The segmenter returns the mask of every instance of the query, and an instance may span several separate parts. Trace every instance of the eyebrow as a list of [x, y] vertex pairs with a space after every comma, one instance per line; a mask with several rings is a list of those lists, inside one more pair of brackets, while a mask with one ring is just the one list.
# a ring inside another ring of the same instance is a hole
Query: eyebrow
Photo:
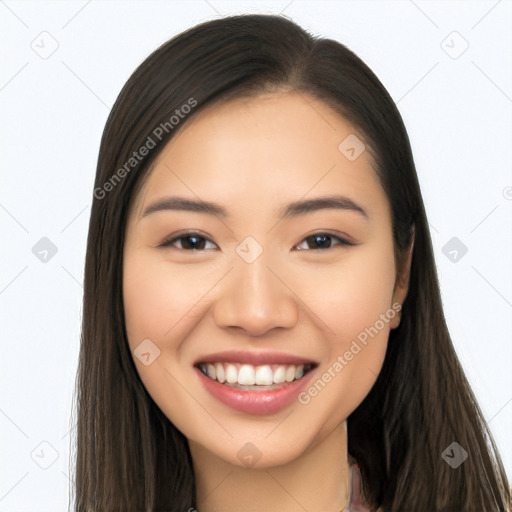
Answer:
[[[280, 210], [280, 216], [283, 218], [291, 218], [325, 209], [336, 209], [353, 211], [358, 213], [368, 222], [369, 216], [365, 209], [348, 197], [337, 195], [304, 200], [301, 200], [290, 203]], [[227, 218], [230, 216], [227, 210], [222, 206], [216, 203], [212, 202], [191, 199], [183, 197], [171, 196], [159, 200], [147, 207], [141, 215], [141, 219], [153, 213], [170, 210], [185, 211], [214, 215], [223, 218]]]

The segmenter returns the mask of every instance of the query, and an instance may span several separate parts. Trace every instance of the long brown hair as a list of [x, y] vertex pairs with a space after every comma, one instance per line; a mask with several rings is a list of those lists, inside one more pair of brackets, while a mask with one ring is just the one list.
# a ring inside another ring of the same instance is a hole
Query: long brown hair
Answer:
[[[87, 244], [84, 283], [83, 320], [77, 379], [77, 439], [74, 511], [185, 511], [195, 506], [195, 480], [187, 441], [155, 404], [139, 379], [129, 348], [125, 329], [122, 295], [123, 250], [127, 215], [131, 203], [161, 149], [193, 115], [207, 105], [276, 90], [294, 90], [324, 101], [360, 130], [376, 163], [375, 170], [391, 206], [396, 265], [400, 270], [413, 235], [414, 243], [409, 286], [400, 327], [391, 331], [385, 361], [376, 383], [362, 403], [348, 418], [348, 450], [361, 468], [365, 495], [373, 509], [381, 506], [383, 511], [505, 511], [510, 506], [511, 490], [495, 443], [455, 353], [445, 321], [429, 229], [407, 132], [393, 100], [373, 72], [343, 44], [329, 39], [314, 37], [285, 17], [269, 15], [237, 15], [205, 22], [180, 34], [159, 47], [136, 69], [121, 91], [106, 123], [99, 154]], [[447, 464], [441, 454], [455, 441], [468, 453], [468, 458], [456, 469]], [[150, 148], [144, 157], [138, 151], [142, 146]]]

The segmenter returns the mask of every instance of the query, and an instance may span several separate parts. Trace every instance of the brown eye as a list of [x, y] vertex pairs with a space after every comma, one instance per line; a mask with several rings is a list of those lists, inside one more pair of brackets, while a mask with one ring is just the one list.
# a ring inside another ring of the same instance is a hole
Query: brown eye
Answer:
[[[206, 238], [195, 232], [190, 232], [186, 233], [183, 233], [177, 236], [174, 236], [163, 241], [158, 247], [174, 247], [180, 250], [193, 251], [198, 251], [205, 250], [205, 244], [210, 243], [215, 244]], [[176, 247], [176, 243], [181, 244], [181, 247]]]
[[300, 244], [296, 246], [299, 250], [305, 250], [299, 246], [305, 242], [313, 247], [310, 247], [313, 249], [322, 249], [320, 250], [330, 249], [334, 245], [344, 245], [346, 246], [355, 245], [355, 244], [337, 236], [333, 234], [329, 233], [316, 233], [305, 238]]

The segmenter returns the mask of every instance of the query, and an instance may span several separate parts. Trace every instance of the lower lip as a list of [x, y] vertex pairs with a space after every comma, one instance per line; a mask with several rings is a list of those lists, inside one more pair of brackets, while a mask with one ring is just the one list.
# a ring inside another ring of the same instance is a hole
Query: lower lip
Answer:
[[196, 368], [198, 374], [201, 381], [206, 389], [211, 395], [224, 404], [238, 411], [249, 414], [266, 415], [275, 413], [283, 409], [296, 399], [298, 395], [310, 379], [313, 372], [313, 369], [300, 379], [289, 383], [283, 384], [283, 386], [272, 390], [257, 391], [253, 390], [242, 390], [222, 384], [217, 381], [206, 376], [203, 372]]

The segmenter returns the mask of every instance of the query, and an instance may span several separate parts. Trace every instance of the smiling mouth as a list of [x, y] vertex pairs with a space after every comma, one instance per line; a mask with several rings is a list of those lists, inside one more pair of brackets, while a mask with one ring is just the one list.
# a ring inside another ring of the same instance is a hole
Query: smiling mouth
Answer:
[[235, 363], [219, 362], [206, 363], [202, 362], [195, 366], [206, 376], [224, 385], [242, 390], [259, 391], [271, 390], [280, 388], [285, 385], [301, 379], [317, 365], [312, 363], [306, 364], [269, 364], [257, 365]]

